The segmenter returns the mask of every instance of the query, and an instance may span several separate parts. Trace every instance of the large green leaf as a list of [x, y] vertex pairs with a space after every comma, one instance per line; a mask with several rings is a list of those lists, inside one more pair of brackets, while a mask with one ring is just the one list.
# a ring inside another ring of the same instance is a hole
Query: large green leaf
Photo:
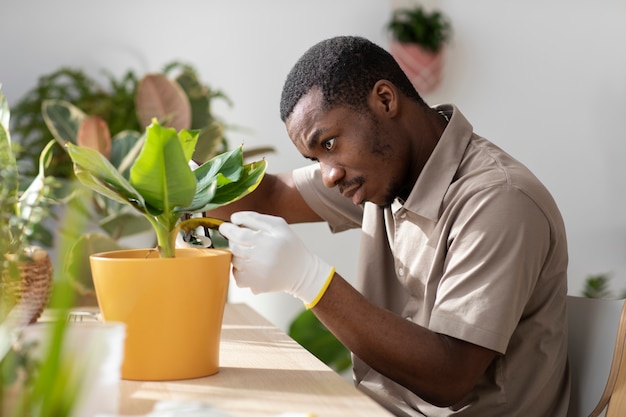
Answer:
[[173, 128], [166, 128], [154, 121], [148, 128], [145, 144], [130, 171], [130, 182], [144, 198], [147, 204], [165, 213], [173, 212], [176, 207], [185, 207], [192, 202], [196, 189], [196, 179], [189, 165], [185, 152], [185, 146], [182, 142], [190, 142], [189, 135], [183, 131], [183, 141]]
[[243, 171], [243, 154], [242, 147], [237, 148], [223, 153], [213, 158], [202, 165], [195, 170], [194, 173], [198, 181], [205, 180], [212, 181], [217, 178], [218, 182], [218, 186], [220, 185], [239, 180]]
[[260, 183], [264, 175], [267, 163], [264, 159], [256, 162], [244, 165], [242, 174], [239, 180], [222, 186], [217, 189], [212, 199], [207, 201], [201, 198], [201, 196], [196, 196], [198, 200], [194, 199], [194, 204], [198, 204], [200, 208], [193, 211], [208, 211], [236, 201], [254, 191]]
[[62, 145], [69, 143], [76, 144], [76, 139], [81, 124], [87, 116], [83, 111], [69, 102], [62, 100], [44, 100], [42, 104], [42, 111], [44, 120], [48, 128], [52, 133], [56, 140]]
[[95, 191], [115, 201], [133, 206], [138, 210], [143, 213], [147, 210], [145, 201], [141, 194], [131, 185], [104, 156], [95, 150], [89, 148], [81, 147], [68, 142], [67, 147], [69, 155], [75, 165], [74, 169], [77, 177], [83, 184]]

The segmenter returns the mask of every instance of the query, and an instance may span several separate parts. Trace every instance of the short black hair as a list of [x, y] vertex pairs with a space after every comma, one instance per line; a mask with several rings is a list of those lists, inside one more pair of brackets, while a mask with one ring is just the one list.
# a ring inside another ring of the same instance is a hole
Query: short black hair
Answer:
[[394, 84], [401, 92], [414, 101], [424, 104], [423, 100], [391, 54], [381, 47], [363, 37], [351, 36], [338, 36], [320, 42], [310, 48], [296, 63], [287, 76], [282, 93], [280, 105], [280, 116], [283, 122], [289, 117], [299, 100], [313, 88], [318, 87], [323, 95], [324, 105], [328, 108], [338, 105], [346, 105], [358, 110], [366, 108], [368, 95], [377, 81], [384, 79]]

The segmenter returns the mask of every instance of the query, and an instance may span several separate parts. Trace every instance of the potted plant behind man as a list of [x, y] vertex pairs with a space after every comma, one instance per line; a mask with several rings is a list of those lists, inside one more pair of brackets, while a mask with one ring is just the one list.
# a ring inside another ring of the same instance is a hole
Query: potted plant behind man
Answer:
[[[6, 99], [0, 89], [0, 293], [5, 305], [11, 307], [11, 314], [21, 325], [31, 323], [37, 320], [47, 303], [52, 287], [52, 265], [47, 251], [37, 244], [49, 237], [42, 230], [40, 223], [48, 215], [52, 202], [51, 196], [55, 179], [44, 176], [44, 169], [51, 157], [51, 149], [54, 141], [50, 141], [40, 154], [39, 172], [28, 186], [21, 190], [17, 160], [13, 152], [9, 128], [10, 110]], [[0, 311], [0, 318], [9, 313]]]
[[266, 166], [265, 160], [244, 164], [242, 147], [220, 154], [193, 170], [189, 165], [200, 133], [196, 130], [166, 128], [154, 119], [146, 131], [141, 150], [128, 164], [129, 169], [121, 171], [114, 167], [104, 155], [94, 149], [69, 142], [65, 145], [74, 164], [74, 171], [81, 183], [110, 199], [131, 206], [149, 221], [156, 233], [158, 248], [126, 250], [91, 255], [91, 267], [99, 306], [104, 319], [125, 322], [127, 331], [122, 378], [141, 380], [168, 380], [200, 377], [216, 373], [219, 368], [219, 344], [222, 319], [229, 277], [231, 253], [225, 249], [175, 248], [176, 236], [182, 231], [188, 232], [201, 226], [216, 227], [221, 222], [208, 218], [192, 218], [180, 221], [182, 215], [200, 213], [230, 203], [253, 191], [262, 179]]
[[390, 42], [390, 52], [394, 57], [415, 87], [419, 93], [429, 92], [438, 86], [442, 78], [442, 74], [444, 58], [444, 46], [450, 39], [452, 30], [450, 20], [439, 11], [435, 10], [429, 13], [420, 6], [395, 10], [387, 26], [392, 38]]

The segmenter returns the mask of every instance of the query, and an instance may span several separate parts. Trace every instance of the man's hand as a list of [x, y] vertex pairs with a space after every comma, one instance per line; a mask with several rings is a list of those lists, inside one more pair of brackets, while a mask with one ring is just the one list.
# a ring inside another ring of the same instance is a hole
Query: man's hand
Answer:
[[307, 308], [313, 307], [323, 295], [334, 275], [334, 269], [308, 250], [303, 243], [282, 218], [248, 211], [234, 213], [231, 217], [231, 223], [223, 223], [219, 228], [220, 233], [229, 240], [230, 249], [233, 255], [233, 273], [238, 286], [251, 288], [253, 293], [274, 292], [286, 292], [302, 300]]

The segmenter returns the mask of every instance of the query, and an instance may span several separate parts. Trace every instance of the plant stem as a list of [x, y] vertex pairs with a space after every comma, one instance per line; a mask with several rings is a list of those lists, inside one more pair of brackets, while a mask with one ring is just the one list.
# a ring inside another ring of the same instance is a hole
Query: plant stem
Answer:
[[169, 223], [164, 224], [157, 218], [149, 216], [146, 216], [153, 226], [156, 233], [159, 256], [162, 258], [171, 258], [175, 257], [175, 248], [176, 230], [172, 230], [168, 227], [164, 227]]

